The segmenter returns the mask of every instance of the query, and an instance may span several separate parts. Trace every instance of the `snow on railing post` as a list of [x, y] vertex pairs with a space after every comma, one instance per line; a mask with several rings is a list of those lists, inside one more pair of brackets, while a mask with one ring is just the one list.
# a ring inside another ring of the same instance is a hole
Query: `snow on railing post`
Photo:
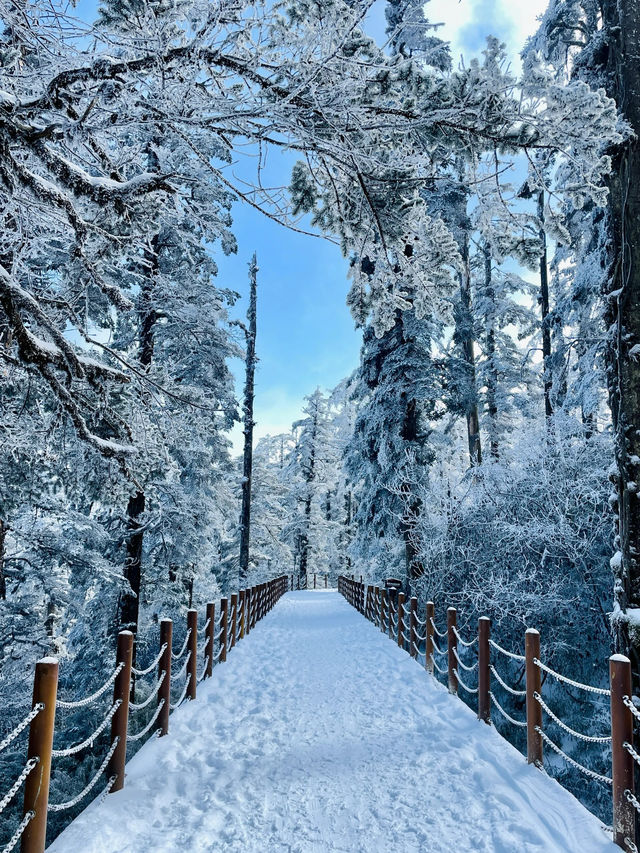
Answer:
[[398, 606], [397, 629], [397, 643], [400, 648], [404, 648], [404, 613], [405, 594], [401, 591], [398, 595]]
[[107, 778], [116, 777], [109, 791], [114, 792], [122, 789], [124, 784], [127, 744], [127, 737], [133, 649], [133, 634], [130, 630], [119, 631], [117, 642], [116, 667], [122, 666], [114, 682], [113, 703], [121, 702], [111, 721], [111, 734], [110, 743], [113, 744], [117, 738], [118, 742], [107, 767]]
[[417, 597], [413, 596], [410, 600], [410, 627], [409, 654], [416, 660], [418, 656], [417, 620], [417, 608], [418, 602]]
[[229, 643], [229, 647], [230, 649], [234, 647], [236, 642], [237, 620], [238, 596], [235, 591], [231, 596], [231, 621]]
[[28, 759], [38, 759], [37, 767], [27, 776], [25, 784], [23, 815], [33, 814], [22, 835], [21, 846], [22, 853], [43, 853], [46, 841], [47, 813], [57, 692], [58, 676], [58, 660], [47, 656], [36, 663], [34, 682], [32, 708], [39, 704], [44, 706], [31, 721], [29, 730]]
[[197, 679], [197, 642], [198, 638], [197, 629], [197, 609], [191, 609], [187, 610], [187, 630], [190, 631], [188, 643], [188, 650], [187, 677], [189, 681], [186, 695], [188, 699], [192, 701], [196, 699]]
[[542, 728], [542, 707], [535, 697], [535, 694], [541, 695], [541, 672], [534, 659], [540, 659], [540, 634], [536, 629], [528, 628], [525, 633], [525, 655], [526, 689], [527, 746], [527, 761], [542, 767], [543, 759], [543, 742], [540, 732]]
[[[166, 646], [158, 663], [158, 679], [162, 679], [159, 685], [157, 693], [157, 704], [164, 703], [159, 713], [156, 726], [160, 736], [167, 735], [169, 728], [171, 674], [172, 650], [172, 632], [173, 624], [171, 619], [162, 619], [160, 623], [160, 646]], [[164, 671], [164, 679], [161, 678]]]
[[205, 633], [206, 638], [204, 651], [205, 657], [205, 678], [209, 678], [212, 676], [214, 651], [215, 629], [215, 602], [208, 602], [206, 608], [206, 619], [207, 625]]
[[620, 654], [614, 654], [609, 660], [611, 699], [612, 773], [613, 816], [613, 841], [624, 849], [633, 849], [636, 841], [635, 824], [636, 819], [634, 806], [627, 795], [634, 795], [634, 759], [625, 745], [633, 746], [633, 713], [624, 701], [630, 702], [632, 694], [631, 664], [629, 658]]
[[434, 602], [430, 601], [426, 603], [426, 635], [425, 658], [425, 669], [432, 675], [434, 674], [433, 651], [434, 653], [433, 636], [434, 631], [433, 627], [435, 612]]
[[220, 662], [225, 662], [227, 658], [227, 646], [228, 624], [228, 610], [229, 602], [227, 598], [223, 598], [221, 601], [221, 624], [220, 647], [220, 656], [219, 658]]
[[490, 724], [490, 712], [491, 708], [490, 693], [490, 621], [489, 617], [484, 616], [479, 618], [478, 623], [478, 719]]
[[448, 659], [448, 688], [450, 693], [457, 695], [458, 691], [458, 681], [456, 673], [457, 667], [456, 652], [457, 654], [457, 639], [456, 635], [457, 613], [456, 608], [450, 606], [447, 611], [447, 637]]

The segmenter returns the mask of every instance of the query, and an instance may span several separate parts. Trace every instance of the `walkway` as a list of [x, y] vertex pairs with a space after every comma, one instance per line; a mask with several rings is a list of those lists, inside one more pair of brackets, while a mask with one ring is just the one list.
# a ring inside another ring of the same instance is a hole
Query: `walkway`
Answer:
[[148, 742], [127, 766], [126, 789], [90, 806], [49, 848], [49, 853], [211, 853], [215, 851], [254, 853], [435, 853], [454, 850], [511, 853], [570, 851], [587, 853], [619, 850], [606, 837], [600, 825], [565, 789], [526, 762], [509, 744], [483, 723], [333, 591], [290, 592], [199, 689], [198, 699], [171, 716], [172, 732], [165, 738]]

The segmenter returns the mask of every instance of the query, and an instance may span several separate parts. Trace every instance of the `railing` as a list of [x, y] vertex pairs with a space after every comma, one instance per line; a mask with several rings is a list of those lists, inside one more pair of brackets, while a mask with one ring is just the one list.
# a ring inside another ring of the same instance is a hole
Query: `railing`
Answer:
[[[640, 814], [640, 801], [635, 797], [634, 778], [636, 765], [640, 768], [640, 754], [633, 747], [634, 720], [640, 721], [640, 711], [632, 701], [630, 660], [621, 654], [609, 658], [609, 688], [583, 684], [557, 672], [540, 660], [540, 633], [534, 629], [526, 629], [524, 637], [524, 654], [508, 651], [490, 637], [491, 622], [487, 617], [480, 617], [476, 636], [464, 639], [457, 629], [457, 610], [448, 607], [446, 628], [438, 630], [433, 602], [427, 602], [422, 618], [418, 611], [418, 600], [414, 596], [407, 602], [403, 592], [396, 593], [343, 576], [338, 579], [338, 590], [348, 602], [417, 660], [422, 659], [427, 673], [446, 677], [449, 691], [457, 696], [461, 688], [476, 706], [479, 719], [490, 725], [492, 707], [509, 725], [526, 731], [527, 761], [542, 768], [544, 744], [559, 755], [573, 768], [594, 781], [612, 790], [613, 841], [629, 853], [636, 853], [636, 813]], [[554, 680], [585, 692], [592, 697], [605, 697], [610, 702], [610, 725], [608, 733], [597, 735], [585, 734], [570, 727], [556, 714], [542, 694], [542, 673]], [[596, 772], [568, 755], [543, 729], [543, 717], [547, 718], [567, 736], [591, 744], [611, 744], [611, 776]], [[520, 720], [507, 713], [492, 689], [492, 677], [501, 690], [523, 703], [526, 717]], [[492, 651], [496, 661], [514, 662], [524, 670], [524, 690], [510, 683], [492, 661]]]
[[326, 573], [306, 573], [303, 575], [290, 575], [290, 589], [303, 590], [311, 589], [328, 588], [329, 580], [329, 575]]
[[[45, 658], [36, 663], [32, 710], [0, 743], [0, 753], [28, 728], [29, 736], [26, 762], [22, 771], [0, 800], [0, 815], [24, 787], [23, 819], [2, 852], [9, 853], [21, 842], [21, 853], [44, 853], [48, 813], [65, 811], [76, 806], [91, 793], [104, 775], [108, 779], [103, 795], [119, 790], [124, 786], [127, 744], [168, 734], [170, 713], [186, 700], [196, 700], [197, 683], [211, 676], [214, 663], [226, 661], [228, 652], [269, 612], [288, 587], [288, 576], [283, 576], [222, 598], [218, 616], [214, 602], [207, 604], [204, 626], [198, 629], [198, 612], [194, 608], [188, 611], [184, 643], [176, 653], [172, 647], [173, 621], [165, 618], [160, 623], [160, 647], [154, 660], [143, 670], [132, 666], [134, 638], [130, 631], [121, 631], [118, 636], [115, 668], [96, 691], [82, 699], [66, 700], [58, 696], [58, 661], [54, 658]], [[97, 771], [88, 784], [69, 801], [55, 803], [48, 802], [52, 762], [76, 756], [91, 749], [106, 729], [110, 730], [109, 743]], [[111, 703], [93, 733], [81, 742], [62, 748], [54, 747], [54, 737], [64, 734], [56, 724], [57, 708], [79, 712], [105, 700], [113, 686]], [[146, 698], [136, 704], [130, 698], [132, 675], [136, 676], [138, 689], [150, 675], [152, 680], [145, 688]], [[156, 702], [149, 721], [138, 724], [139, 714]], [[180, 668], [172, 676], [172, 664]], [[172, 702], [172, 687], [177, 695]], [[203, 666], [198, 673], [198, 660]]]

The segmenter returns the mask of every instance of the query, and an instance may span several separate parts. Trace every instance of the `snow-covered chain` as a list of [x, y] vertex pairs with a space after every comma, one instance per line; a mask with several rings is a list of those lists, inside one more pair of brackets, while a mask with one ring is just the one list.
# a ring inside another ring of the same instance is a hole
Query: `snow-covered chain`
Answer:
[[204, 667], [202, 673], [198, 676], [197, 681], [197, 683], [200, 683], [205, 678], [207, 670], [208, 665], [211, 658], [212, 657], [208, 654], [205, 658], [205, 660]]
[[453, 649], [453, 653], [455, 657], [457, 662], [462, 669], [468, 672], [474, 672], [478, 665], [477, 660], [471, 667], [463, 663], [460, 658], [455, 647]]
[[141, 731], [134, 735], [132, 734], [127, 734], [127, 741], [135, 742], [142, 739], [150, 730], [157, 720], [160, 713], [165, 703], [163, 698], [159, 703], [152, 717], [146, 726]]
[[11, 787], [0, 801], [0, 814], [1, 814], [13, 798], [31, 772], [38, 764], [40, 759], [36, 756], [29, 759], [19, 776]]
[[502, 654], [512, 659], [517, 660], [523, 662], [526, 660], [525, 656], [511, 652], [498, 645], [494, 640], [490, 639], [489, 640], [490, 645]]
[[623, 748], [630, 754], [638, 766], [640, 766], [640, 754], [634, 749], [632, 745], [625, 741], [623, 744]]
[[552, 720], [565, 731], [574, 737], [583, 741], [593, 743], [606, 743], [611, 742], [611, 736], [590, 736], [576, 731], [564, 723], [548, 706], [537, 691], [532, 695], [541, 706]]
[[434, 658], [432, 654], [431, 658], [431, 662], [436, 671], [442, 675], [447, 675], [448, 673], [446, 669], [443, 669], [439, 667]]
[[10, 853], [14, 848], [21, 837], [26, 827], [35, 816], [35, 812], [29, 810], [25, 815], [20, 824], [6, 846], [4, 848], [3, 853]]
[[442, 656], [446, 654], [448, 652], [445, 650], [441, 650], [433, 638], [432, 639], [432, 645], [434, 650], [437, 654]]
[[557, 672], [546, 665], [536, 658], [534, 658], [534, 663], [541, 669], [557, 679], [574, 687], [590, 692], [601, 695], [610, 696], [611, 692], [608, 688], [600, 688], [575, 681]]
[[626, 799], [634, 808], [640, 814], [640, 803], [634, 795], [629, 789], [626, 789], [624, 793]]
[[108, 713], [95, 731], [90, 736], [80, 743], [74, 746], [60, 750], [52, 749], [51, 753], [52, 757], [67, 757], [76, 754], [84, 749], [88, 747], [93, 747], [94, 742], [98, 736], [102, 733], [122, 703], [122, 700], [117, 700], [112, 706]]
[[44, 703], [37, 703], [30, 712], [0, 743], [0, 752], [10, 745], [31, 722], [45, 706]]
[[179, 680], [186, 672], [188, 666], [190, 661], [190, 653], [185, 659], [183, 664], [180, 670], [176, 673], [175, 673], [173, 677], [175, 681]]
[[141, 710], [148, 706], [157, 695], [158, 690], [164, 681], [166, 674], [167, 673], [163, 670], [160, 677], [156, 683], [152, 686], [151, 691], [145, 700], [141, 703], [135, 703], [130, 701], [129, 704], [130, 709], [136, 711]]
[[478, 694], [478, 688], [471, 688], [467, 685], [465, 683], [460, 676], [458, 669], [454, 669], [455, 674], [459, 685], [466, 691], [471, 694]]
[[197, 633], [198, 633], [199, 636], [203, 636], [206, 632], [209, 626], [211, 621], [209, 617], [206, 622], [202, 628], [198, 629]]
[[640, 712], [626, 694], [623, 698], [623, 702], [626, 707], [631, 711], [636, 720], [640, 721]]
[[113, 683], [118, 675], [124, 667], [124, 662], [120, 662], [109, 678], [97, 691], [81, 700], [71, 701], [62, 700], [58, 698], [56, 701], [57, 706], [67, 709], [71, 709], [85, 707], [92, 703], [102, 696]]
[[571, 765], [587, 776], [603, 782], [612, 786], [612, 779], [608, 777], [591, 770], [578, 762], [567, 754], [559, 747], [544, 733], [540, 727], [536, 726], [535, 731], [541, 736], [545, 743], [551, 747], [554, 751], [562, 757]]
[[189, 673], [185, 681], [185, 684], [182, 692], [178, 700], [174, 703], [170, 705], [170, 709], [174, 710], [181, 705], [185, 698], [191, 679], [191, 673]]
[[470, 641], [465, 641], [461, 636], [458, 631], [454, 625], [453, 630], [454, 634], [460, 644], [465, 647], [469, 648], [473, 646], [477, 641], [477, 636]]
[[183, 645], [179, 653], [172, 653], [172, 657], [175, 661], [181, 658], [185, 652], [187, 648], [189, 639], [191, 634], [191, 629], [188, 629], [185, 638]]
[[430, 623], [436, 635], [441, 638], [444, 639], [448, 636], [446, 632], [440, 632], [436, 626], [434, 621], [433, 618], [430, 618]]
[[151, 664], [147, 667], [145, 669], [139, 670], [132, 666], [132, 673], [139, 677], [144, 676], [152, 672], [158, 665], [167, 647], [165, 642], [161, 647], [159, 653]]
[[519, 721], [510, 716], [503, 708], [495, 697], [491, 690], [489, 694], [491, 699], [491, 700], [503, 717], [512, 724], [517, 727], [526, 728], [527, 723], [523, 721]]
[[503, 680], [493, 665], [490, 665], [490, 671], [495, 677], [499, 684], [508, 692], [515, 696], [526, 696], [526, 690], [517, 690], [513, 688]]
[[95, 775], [87, 785], [76, 797], [69, 801], [58, 804], [49, 803], [48, 807], [48, 811], [55, 812], [63, 811], [73, 807], [79, 803], [93, 788], [103, 773], [116, 748], [119, 741], [117, 736], [113, 742], [103, 761]]

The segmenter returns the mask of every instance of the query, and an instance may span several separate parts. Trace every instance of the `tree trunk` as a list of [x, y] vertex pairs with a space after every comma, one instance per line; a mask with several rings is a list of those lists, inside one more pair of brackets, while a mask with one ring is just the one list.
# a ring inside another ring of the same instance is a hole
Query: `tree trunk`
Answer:
[[636, 0], [604, 0], [603, 9], [609, 40], [609, 77], [616, 89], [612, 92], [634, 135], [615, 152], [614, 170], [610, 183], [609, 226], [611, 258], [609, 309], [604, 321], [609, 335], [608, 360], [608, 388], [614, 428], [617, 469], [616, 485], [617, 497], [617, 555], [613, 562], [615, 576], [614, 593], [616, 604], [619, 608], [613, 621], [616, 650], [631, 654], [636, 691], [640, 686], [640, 631], [638, 626], [630, 627], [628, 610], [640, 608], [640, 503], [637, 485], [640, 481], [640, 360], [637, 355], [640, 342], [640, 62], [640, 16]]
[[461, 314], [458, 326], [458, 331], [466, 373], [464, 393], [464, 402], [467, 428], [469, 456], [471, 467], [482, 464], [482, 454], [479, 422], [475, 357], [474, 325], [473, 321], [471, 297], [471, 281], [468, 234], [466, 231], [460, 248], [463, 262], [463, 271], [460, 275]]
[[243, 429], [244, 441], [242, 491], [242, 502], [240, 524], [239, 588], [245, 587], [248, 575], [250, 543], [251, 497], [253, 452], [253, 431], [254, 383], [256, 359], [257, 305], [257, 260], [255, 252], [249, 266], [250, 278], [250, 299], [247, 319], [249, 324], [246, 333], [246, 373], [243, 411], [244, 431]]
[[0, 518], [0, 600], [6, 600], [6, 579], [4, 567], [5, 543], [6, 540], [7, 526], [4, 521]]
[[544, 226], [545, 221], [544, 202], [544, 190], [540, 190], [538, 194], [537, 207], [538, 218], [541, 226], [539, 233], [541, 244], [541, 251], [539, 264], [540, 274], [540, 297], [543, 364], [543, 378], [545, 415], [549, 426], [553, 414], [552, 397], [553, 380], [551, 355], [552, 351], [551, 342], [548, 266], [546, 232]]
[[490, 454], [493, 459], [499, 459], [499, 445], [497, 425], [497, 418], [498, 414], [497, 401], [498, 373], [496, 361], [495, 330], [496, 315], [495, 298], [495, 292], [492, 280], [492, 261], [489, 246], [485, 244], [484, 248], [485, 284], [485, 299], [488, 306], [488, 311], [485, 317], [487, 358], [487, 409], [489, 420]]

